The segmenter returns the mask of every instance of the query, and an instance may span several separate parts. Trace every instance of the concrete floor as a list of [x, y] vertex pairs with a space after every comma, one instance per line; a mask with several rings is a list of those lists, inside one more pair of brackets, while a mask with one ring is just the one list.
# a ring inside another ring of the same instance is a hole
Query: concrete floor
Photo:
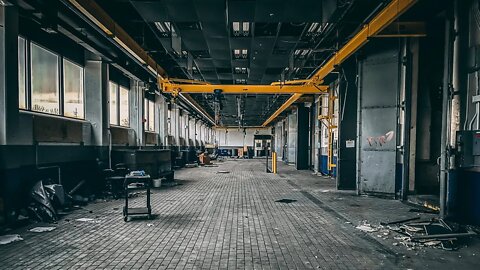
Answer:
[[[279, 164], [279, 175], [265, 174], [263, 160], [228, 160], [215, 167], [190, 168], [177, 171], [178, 186], [153, 191], [152, 198], [153, 211], [157, 216], [152, 220], [137, 219], [124, 223], [121, 212], [123, 200], [93, 203], [63, 218], [52, 232], [36, 233], [26, 231], [37, 224], [11, 232], [20, 234], [25, 240], [0, 246], [0, 269], [239, 269], [462, 269], [480, 269], [480, 246], [478, 239], [469, 239], [466, 246], [457, 251], [447, 251], [431, 248], [408, 250], [402, 246], [395, 246], [393, 237], [386, 239], [378, 238], [373, 234], [367, 234], [355, 228], [362, 220], [368, 220], [371, 224], [418, 215], [407, 211], [411, 208], [397, 201], [356, 196], [354, 192], [335, 191], [333, 180], [312, 175], [310, 171], [297, 171], [290, 166]], [[142, 204], [146, 198], [142, 195], [134, 199], [135, 203]], [[289, 204], [274, 202], [280, 199], [297, 200]], [[80, 222], [77, 218], [93, 218], [93, 222]]]

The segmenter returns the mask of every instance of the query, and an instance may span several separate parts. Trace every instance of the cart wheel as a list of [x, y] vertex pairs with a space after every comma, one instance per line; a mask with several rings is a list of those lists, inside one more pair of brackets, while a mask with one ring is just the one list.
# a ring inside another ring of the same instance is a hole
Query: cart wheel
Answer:
[[124, 222], [128, 222], [128, 216], [124, 216]]
[[151, 214], [148, 214], [147, 218], [150, 220], [151, 218], [152, 220], [152, 218]]

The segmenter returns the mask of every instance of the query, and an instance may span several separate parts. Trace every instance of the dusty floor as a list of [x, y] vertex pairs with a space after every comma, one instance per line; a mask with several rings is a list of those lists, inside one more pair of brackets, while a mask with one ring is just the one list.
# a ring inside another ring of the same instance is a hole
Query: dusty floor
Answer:
[[[63, 218], [52, 232], [35, 233], [27, 231], [38, 224], [9, 233], [19, 233], [25, 240], [0, 246], [0, 269], [239, 269], [476, 269], [480, 269], [480, 244], [478, 239], [471, 239], [458, 251], [447, 251], [431, 248], [408, 250], [402, 246], [395, 246], [393, 236], [385, 239], [361, 231], [355, 228], [363, 219], [373, 224], [418, 215], [407, 211], [411, 208], [397, 201], [356, 196], [353, 192], [335, 191], [333, 180], [312, 175], [309, 171], [296, 172], [292, 167], [279, 164], [279, 175], [265, 174], [263, 160], [228, 160], [217, 167], [190, 168], [177, 171], [178, 186], [153, 191], [152, 198], [153, 211], [156, 216], [153, 220], [135, 219], [127, 223], [123, 221], [121, 211], [123, 200], [93, 203]], [[288, 204], [274, 202], [280, 199], [297, 200]], [[135, 198], [136, 203], [143, 204], [145, 197]], [[92, 218], [90, 222], [76, 221], [80, 218]]]

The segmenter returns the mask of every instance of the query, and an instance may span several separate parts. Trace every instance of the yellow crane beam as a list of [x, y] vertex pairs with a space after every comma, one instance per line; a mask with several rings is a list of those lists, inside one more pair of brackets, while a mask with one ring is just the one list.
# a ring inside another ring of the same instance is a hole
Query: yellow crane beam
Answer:
[[216, 90], [221, 90], [223, 94], [318, 94], [328, 92], [328, 87], [322, 85], [306, 84], [292, 85], [294, 84], [280, 85], [223, 85], [201, 84], [194, 81], [189, 84], [185, 82], [183, 83], [175, 83], [170, 80], [164, 80], [159, 82], [162, 86], [162, 91], [166, 93], [170, 93], [174, 95], [181, 93], [197, 94], [202, 93], [212, 93]]
[[[306, 84], [321, 84], [326, 76], [335, 70], [335, 67], [342, 63], [368, 42], [371, 37], [374, 37], [394, 21], [417, 2], [419, 0], [393, 0], [383, 9], [367, 24], [339, 50], [310, 78], [310, 82]], [[288, 107], [282, 106], [277, 111], [262, 124], [262, 126], [266, 126]], [[291, 104], [301, 96], [292, 96], [287, 102], [294, 100]]]
[[[265, 121], [265, 123], [269, 123], [274, 120], [277, 116], [291, 105], [303, 95], [299, 93], [295, 93], [297, 94], [294, 94], [273, 114]], [[266, 126], [264, 123], [262, 126]]]

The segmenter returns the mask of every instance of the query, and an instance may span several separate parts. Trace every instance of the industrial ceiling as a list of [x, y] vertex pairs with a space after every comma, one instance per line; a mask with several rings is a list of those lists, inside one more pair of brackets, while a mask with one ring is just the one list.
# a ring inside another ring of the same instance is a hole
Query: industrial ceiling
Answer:
[[[389, 1], [373, 0], [188, 0], [97, 0], [98, 4], [120, 25], [166, 70], [169, 77], [200, 80], [215, 84], [268, 84], [278, 81], [307, 78], [354, 32], [368, 19], [372, 12]], [[193, 98], [211, 115], [218, 119], [218, 124], [225, 126], [259, 126], [288, 99], [290, 95], [224, 95], [215, 98], [212, 94], [192, 94]]]

